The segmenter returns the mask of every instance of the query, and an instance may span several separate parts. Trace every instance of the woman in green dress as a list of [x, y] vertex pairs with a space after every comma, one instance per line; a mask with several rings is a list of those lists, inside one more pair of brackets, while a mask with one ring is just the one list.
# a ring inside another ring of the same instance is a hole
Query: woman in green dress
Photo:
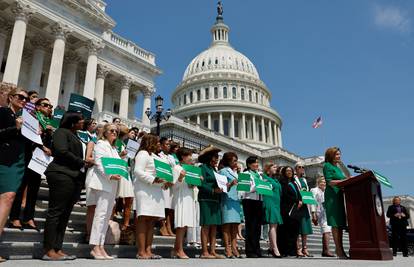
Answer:
[[278, 180], [274, 178], [277, 170], [277, 165], [273, 163], [267, 163], [264, 167], [264, 171], [262, 175], [265, 181], [269, 182], [272, 186], [273, 195], [271, 196], [263, 195], [263, 202], [264, 224], [269, 224], [269, 239], [270, 247], [268, 251], [269, 254], [276, 258], [281, 258], [281, 256], [277, 244], [277, 226], [283, 224], [283, 222], [280, 211], [280, 198], [282, 190], [281, 186]]
[[200, 258], [205, 259], [224, 259], [225, 257], [216, 253], [215, 249], [216, 247], [216, 238], [217, 226], [222, 224], [221, 211], [221, 206], [220, 204], [222, 189], [218, 188], [215, 176], [216, 170], [219, 160], [218, 154], [221, 150], [212, 146], [207, 147], [199, 153], [198, 161], [203, 164], [201, 166], [203, 180], [201, 186], [199, 188], [198, 198], [200, 209], [200, 221], [201, 231], [202, 253]]
[[343, 191], [336, 185], [342, 180], [346, 179], [346, 177], [338, 166], [341, 159], [341, 153], [339, 148], [335, 147], [327, 148], [325, 155], [325, 163], [323, 168], [323, 172], [326, 181], [325, 198], [324, 206], [326, 211], [327, 221], [328, 225], [332, 227], [332, 233], [336, 248], [337, 257], [342, 258], [348, 258], [343, 247], [343, 229], [347, 226], [346, 219]]
[[[300, 234], [302, 246], [301, 246], [299, 237], [297, 243], [297, 252], [298, 256], [305, 257], [313, 257], [313, 255], [308, 252], [307, 247], [307, 236], [313, 234], [312, 228], [312, 224], [309, 210], [307, 205], [305, 203], [302, 207], [304, 215], [301, 219], [300, 222], [299, 234]], [[304, 163], [298, 162], [295, 166], [295, 182], [300, 191], [311, 191], [304, 176], [305, 174]]]

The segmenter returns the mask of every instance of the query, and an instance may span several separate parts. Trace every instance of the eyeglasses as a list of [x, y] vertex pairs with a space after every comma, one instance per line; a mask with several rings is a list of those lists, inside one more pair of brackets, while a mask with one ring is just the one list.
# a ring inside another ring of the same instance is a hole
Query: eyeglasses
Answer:
[[116, 133], [114, 134], [118, 135], [118, 131], [115, 129], [110, 129], [109, 132], [112, 133]]
[[53, 109], [53, 105], [46, 103], [42, 103], [40, 104], [43, 108], [44, 107], [48, 108]]
[[28, 102], [29, 100], [29, 98], [24, 95], [20, 94], [17, 94], [13, 96], [17, 96], [20, 101], [24, 101]]
[[34, 94], [35, 95], [31, 95], [30, 98], [31, 99], [39, 98], [38, 97], [38, 95]]
[[303, 169], [305, 167], [303, 166], [297, 166], [298, 169]]

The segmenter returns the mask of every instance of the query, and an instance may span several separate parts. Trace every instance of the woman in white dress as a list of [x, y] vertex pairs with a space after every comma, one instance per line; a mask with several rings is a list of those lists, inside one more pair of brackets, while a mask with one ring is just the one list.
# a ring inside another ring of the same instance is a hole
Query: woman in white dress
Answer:
[[95, 245], [90, 253], [93, 258], [98, 259], [114, 259], [107, 254], [104, 248], [105, 238], [108, 226], [115, 200], [119, 180], [122, 179], [120, 175], [106, 175], [102, 163], [102, 158], [120, 158], [114, 145], [116, 139], [118, 134], [118, 130], [115, 124], [107, 124], [104, 128], [104, 132], [102, 137], [94, 147], [93, 156], [94, 154], [95, 165], [89, 169], [86, 177], [87, 201], [88, 206], [95, 206], [95, 208], [89, 244]]
[[172, 206], [175, 212], [174, 224], [176, 229], [176, 238], [174, 248], [171, 254], [172, 258], [186, 259], [190, 258], [185, 253], [183, 249], [183, 242], [187, 227], [194, 227], [196, 222], [195, 210], [196, 208], [194, 198], [194, 186], [187, 184], [184, 180], [186, 173], [181, 164], [185, 164], [192, 165], [192, 151], [187, 148], [180, 148], [176, 154], [180, 163], [173, 168], [174, 187], [172, 187], [173, 195]]
[[324, 201], [324, 193], [326, 186], [326, 182], [323, 176], [317, 179], [317, 187], [310, 189], [315, 199], [318, 203], [318, 205], [311, 205], [312, 220], [315, 225], [319, 225], [321, 229], [322, 237], [323, 250], [322, 251], [322, 257], [334, 257], [334, 255], [330, 252], [329, 247], [330, 240], [331, 228], [327, 223], [326, 213], [323, 205]]
[[135, 159], [135, 165], [134, 169], [135, 177], [135, 183], [134, 187], [136, 200], [137, 224], [136, 225], [138, 251], [136, 255], [138, 259], [161, 259], [161, 256], [152, 254], [151, 248], [153, 239], [153, 235], [154, 223], [158, 220], [164, 218], [165, 214], [164, 208], [163, 187], [170, 187], [171, 184], [160, 178], [156, 177], [154, 158], [161, 160], [155, 153], [159, 150], [160, 145], [159, 138], [152, 134], [147, 134], [142, 139], [138, 153]]

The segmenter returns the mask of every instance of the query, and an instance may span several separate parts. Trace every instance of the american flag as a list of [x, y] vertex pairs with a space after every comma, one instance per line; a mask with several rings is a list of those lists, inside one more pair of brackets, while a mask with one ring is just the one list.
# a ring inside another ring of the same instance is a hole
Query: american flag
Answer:
[[313, 123], [312, 126], [312, 128], [316, 129], [317, 128], [321, 127], [322, 123], [323, 123], [322, 118], [320, 115]]

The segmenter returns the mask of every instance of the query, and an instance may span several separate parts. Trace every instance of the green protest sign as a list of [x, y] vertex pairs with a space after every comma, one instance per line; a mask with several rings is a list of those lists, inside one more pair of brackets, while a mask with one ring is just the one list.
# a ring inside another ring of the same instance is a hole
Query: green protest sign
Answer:
[[123, 141], [119, 139], [116, 139], [115, 142], [115, 146], [117, 150], [118, 153], [121, 153], [123, 151], [124, 145]]
[[117, 158], [107, 158], [103, 157], [102, 159], [101, 157], [102, 164], [106, 175], [115, 175], [117, 174], [125, 178], [125, 179], [129, 179], [127, 162], [121, 159]]
[[83, 96], [71, 93], [68, 110], [71, 111], [77, 111], [82, 113], [85, 118], [91, 118], [92, 113], [95, 102], [95, 101], [92, 100]]
[[154, 161], [156, 172], [156, 176], [159, 178], [164, 180], [168, 182], [173, 182], [172, 168], [171, 167], [169, 164], [160, 160], [154, 159]]
[[264, 195], [271, 196], [273, 195], [272, 186], [269, 182], [264, 181], [260, 179], [255, 178], [254, 180], [255, 182], [256, 192], [259, 194]]
[[312, 192], [308, 191], [302, 191], [304, 190], [300, 191], [300, 193], [302, 197], [302, 201], [304, 204], [317, 205], [318, 205], [317, 201], [314, 198]]
[[246, 173], [240, 173], [239, 175], [238, 173], [238, 178], [237, 191], [241, 191], [250, 192], [251, 185], [250, 184], [251, 178], [250, 174]]
[[87, 132], [85, 131], [79, 131], [81, 130], [77, 131], [77, 134], [79, 138], [80, 138], [83, 143], [88, 143], [89, 141], [89, 136]]
[[185, 178], [185, 182], [190, 185], [201, 186], [201, 168], [191, 165], [183, 164], [182, 166], [183, 168], [186, 172]]
[[52, 118], [51, 124], [54, 128], [58, 128], [60, 124], [61, 119], [62, 119], [65, 112], [66, 111], [60, 108], [56, 108], [54, 111], [53, 116], [53, 120]]
[[382, 184], [390, 188], [392, 188], [392, 186], [388, 178], [374, 171], [373, 172], [377, 180]]

